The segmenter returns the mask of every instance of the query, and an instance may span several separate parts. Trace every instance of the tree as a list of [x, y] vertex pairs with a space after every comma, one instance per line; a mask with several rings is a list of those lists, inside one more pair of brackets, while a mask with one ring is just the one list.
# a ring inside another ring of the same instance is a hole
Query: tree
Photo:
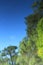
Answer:
[[19, 54], [21, 55], [18, 55], [17, 62], [17, 64], [22, 65], [27, 65], [25, 64], [29, 65], [29, 59], [28, 55], [30, 50], [29, 47], [30, 49], [28, 42], [26, 38], [24, 39], [20, 42], [19, 49]]
[[5, 48], [4, 49], [2, 52], [2, 56], [6, 56], [10, 57], [11, 63], [13, 65], [14, 64], [13, 60], [13, 56], [14, 56], [18, 53], [16, 51], [17, 47], [15, 46], [7, 46], [9, 47]]
[[34, 56], [36, 59], [34, 60], [37, 60], [39, 62], [41, 60], [38, 54], [37, 55], [38, 50], [37, 43], [36, 42], [38, 37], [38, 33], [36, 29], [37, 28], [37, 24], [41, 21], [40, 20], [43, 16], [43, 0], [38, 1], [40, 0], [35, 0], [37, 1], [33, 3], [32, 7], [35, 12], [35, 10], [37, 11], [32, 14], [26, 17], [25, 18], [26, 21], [25, 21], [27, 28], [26, 27], [27, 36], [30, 40], [31, 47], [35, 50], [31, 51], [34, 52]]
[[36, 62], [36, 58], [35, 57], [37, 53], [36, 54], [35, 46], [32, 46], [30, 39], [24, 38], [20, 43], [19, 48], [19, 52], [20, 54], [17, 59], [17, 63], [20, 65], [31, 65], [29, 64], [33, 65], [32, 64], [34, 65]]
[[30, 15], [26, 17], [25, 16], [25, 21], [27, 28], [26, 27], [27, 36], [30, 37], [36, 34], [37, 34], [36, 31], [36, 29], [38, 21], [39, 20], [41, 19], [40, 14], [36, 13], [38, 14], [35, 13]]
[[[35, 12], [32, 14], [26, 17], [25, 16], [26, 23], [27, 29], [26, 27], [27, 34], [28, 36], [32, 35], [31, 36], [35, 35], [36, 33], [36, 30], [37, 24], [39, 21], [43, 16], [43, 0], [38, 1], [40, 0], [35, 0], [32, 6], [34, 12], [35, 9], [37, 12]], [[34, 33], [35, 33], [35, 34], [34, 34]]]
[[[37, 12], [42, 16], [43, 16], [43, 0], [38, 1], [40, 0], [35, 0], [32, 6], [32, 8], [33, 8], [35, 12]], [[36, 11], [35, 11], [35, 10], [36, 10]]]
[[37, 30], [36, 28], [38, 35], [37, 39], [36, 44], [38, 48], [38, 54], [43, 60], [43, 18], [42, 18], [37, 25]]

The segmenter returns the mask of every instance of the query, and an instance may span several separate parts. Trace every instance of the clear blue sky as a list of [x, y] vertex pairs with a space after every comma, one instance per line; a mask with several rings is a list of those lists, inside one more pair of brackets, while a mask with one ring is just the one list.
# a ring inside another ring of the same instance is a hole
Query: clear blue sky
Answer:
[[32, 13], [32, 9], [30, 8], [32, 3], [32, 0], [0, 0], [0, 50], [1, 50], [5, 47], [11, 45], [17, 45], [18, 46], [20, 41], [26, 36], [26, 30], [25, 32], [26, 27], [24, 22], [24, 20], [25, 22], [24, 17]]

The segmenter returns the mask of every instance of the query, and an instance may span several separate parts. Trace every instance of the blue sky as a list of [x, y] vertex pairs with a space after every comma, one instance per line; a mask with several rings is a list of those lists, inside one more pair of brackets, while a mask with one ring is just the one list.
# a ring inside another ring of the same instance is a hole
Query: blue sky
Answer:
[[31, 0], [0, 0], [0, 50], [1, 50], [5, 47], [9, 46], [10, 45], [17, 45], [18, 46], [20, 41], [26, 36], [26, 30], [25, 32], [26, 27], [24, 21], [25, 21], [24, 18], [26, 16], [32, 13], [33, 13], [32, 9], [30, 8], [33, 1]]

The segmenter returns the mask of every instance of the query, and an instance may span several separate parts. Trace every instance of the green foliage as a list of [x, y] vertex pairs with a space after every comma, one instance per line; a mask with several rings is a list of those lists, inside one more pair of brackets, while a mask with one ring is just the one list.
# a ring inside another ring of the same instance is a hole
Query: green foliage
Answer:
[[5, 47], [3, 51], [2, 49], [0, 60], [0, 65], [12, 65], [10, 64], [15, 65], [43, 65], [43, 0], [38, 1], [40, 0], [35, 0], [35, 1], [32, 6], [32, 7], [35, 12], [32, 14], [26, 17], [25, 18], [26, 22], [25, 22], [27, 27], [26, 30], [27, 34], [27, 38], [26, 36], [20, 43], [19, 48], [19, 53], [16, 52], [17, 47], [15, 46], [8, 46], [6, 49]]
[[36, 42], [38, 49], [38, 54], [43, 60], [43, 18], [42, 18], [37, 25], [37, 29], [38, 35], [37, 42]]
[[34, 35], [37, 34], [36, 31], [37, 24], [40, 19], [41, 19], [40, 14], [36, 13], [37, 14], [32, 14], [29, 16], [25, 17], [26, 23], [25, 21], [27, 28], [26, 27], [27, 36], [30, 37]]
[[12, 65], [13, 65], [13, 60], [14, 58], [12, 57], [15, 57], [17, 53], [15, 50], [17, 49], [17, 46], [9, 46], [6, 48], [4, 48], [3, 52], [2, 50], [2, 55], [3, 57], [6, 56], [10, 57], [10, 61]]
[[[36, 63], [36, 58], [35, 60], [36, 53], [35, 48], [36, 50], [35, 45], [34, 43], [32, 46], [30, 39], [26, 40], [27, 39], [23, 39], [23, 41], [21, 41], [19, 48], [20, 48], [19, 52], [20, 54], [17, 59], [17, 63], [20, 65], [25, 65], [28, 64], [26, 65], [32, 64], [30, 65], [34, 64], [33, 65]], [[32, 61], [32, 62], [31, 63], [31, 61]]]

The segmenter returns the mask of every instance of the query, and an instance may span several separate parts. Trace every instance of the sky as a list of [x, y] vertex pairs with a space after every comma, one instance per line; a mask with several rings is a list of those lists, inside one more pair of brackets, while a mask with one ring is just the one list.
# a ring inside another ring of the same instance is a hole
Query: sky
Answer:
[[14, 45], [19, 46], [20, 41], [22, 41], [22, 40], [26, 35], [26, 26], [24, 22], [25, 22], [24, 16], [25, 17], [31, 14], [32, 13], [33, 13], [32, 9], [31, 8], [31, 4], [34, 2], [31, 0], [0, 0], [0, 50], [1, 50], [10, 45]]

